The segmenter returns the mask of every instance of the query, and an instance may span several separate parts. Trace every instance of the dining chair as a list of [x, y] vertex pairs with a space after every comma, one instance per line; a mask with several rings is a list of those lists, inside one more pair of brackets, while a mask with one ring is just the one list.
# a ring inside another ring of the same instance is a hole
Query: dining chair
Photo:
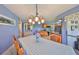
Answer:
[[21, 46], [19, 42], [17, 40], [15, 36], [13, 36], [13, 42], [16, 49], [17, 55], [23, 55], [24, 54], [24, 50]]
[[20, 47], [20, 45], [15, 36], [13, 36], [13, 43], [17, 53], [18, 55], [18, 51]]
[[61, 43], [61, 39], [62, 41], [61, 35], [57, 35], [56, 38], [56, 42]]
[[18, 55], [24, 55], [24, 50], [21, 46], [18, 50]]
[[18, 51], [20, 47], [19, 48], [19, 44], [16, 40], [15, 45], [16, 51]]
[[61, 35], [58, 35], [53, 33], [53, 34], [50, 35], [50, 40], [60, 43], [61, 43], [62, 38]]

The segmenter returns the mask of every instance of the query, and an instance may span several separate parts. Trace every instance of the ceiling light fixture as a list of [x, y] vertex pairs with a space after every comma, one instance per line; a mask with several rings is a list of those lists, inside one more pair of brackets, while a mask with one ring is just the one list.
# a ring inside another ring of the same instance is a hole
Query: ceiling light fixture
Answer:
[[32, 18], [28, 19], [29, 23], [33, 24], [37, 23], [40, 24], [45, 22], [45, 20], [42, 16], [42, 19], [38, 14], [38, 5], [36, 3], [36, 16]]

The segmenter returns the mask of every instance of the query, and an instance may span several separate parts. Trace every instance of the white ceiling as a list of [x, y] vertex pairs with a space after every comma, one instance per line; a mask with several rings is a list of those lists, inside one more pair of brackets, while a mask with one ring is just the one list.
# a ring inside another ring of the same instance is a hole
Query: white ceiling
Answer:
[[[38, 8], [39, 15], [44, 17], [49, 20], [53, 19], [53, 18], [62, 13], [78, 5], [74, 4], [40, 4], [39, 3]], [[35, 8], [35, 4], [6, 4], [5, 6], [14, 13], [18, 16], [23, 17], [29, 17], [27, 16], [35, 15], [35, 11], [36, 9]]]

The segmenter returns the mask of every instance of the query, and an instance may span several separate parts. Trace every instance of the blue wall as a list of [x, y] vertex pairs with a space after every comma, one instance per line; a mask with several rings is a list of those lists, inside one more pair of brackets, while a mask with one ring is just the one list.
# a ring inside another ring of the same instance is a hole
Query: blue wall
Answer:
[[17, 23], [18, 25], [17, 21], [18, 23], [18, 17], [9, 10], [3, 5], [0, 5], [0, 14], [3, 15], [4, 15], [13, 19], [16, 20], [16, 26], [10, 26], [0, 25], [0, 54], [6, 50], [7, 48], [11, 46], [12, 42], [12, 36], [15, 35], [16, 35], [17, 38], [18, 34], [18, 28]]
[[[64, 21], [64, 17], [71, 14], [78, 12], [79, 12], [79, 5], [77, 5], [77, 6], [71, 9], [70, 9], [63, 13], [57, 16], [60, 20], [61, 17]], [[63, 22], [62, 35], [62, 40], [63, 38], [62, 43], [64, 44], [68, 44], [67, 31], [66, 22]], [[72, 45], [75, 45], [70, 41], [73, 41], [71, 37], [71, 40], [69, 40], [69, 44]], [[70, 38], [69, 37], [69, 39], [70, 39]], [[72, 47], [73, 47], [74, 46], [72, 46]]]

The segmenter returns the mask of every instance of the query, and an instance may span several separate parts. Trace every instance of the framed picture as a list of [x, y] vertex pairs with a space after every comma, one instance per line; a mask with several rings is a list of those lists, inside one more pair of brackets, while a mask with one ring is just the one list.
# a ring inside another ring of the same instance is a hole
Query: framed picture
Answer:
[[72, 24], [71, 27], [71, 31], [74, 31], [75, 28]]
[[71, 24], [74, 24], [74, 20], [71, 20]]
[[75, 25], [75, 29], [78, 29], [78, 27], [79, 26]]
[[3, 15], [0, 15], [0, 25], [12, 25], [12, 26], [16, 25], [16, 24], [15, 20], [10, 18]]
[[78, 24], [78, 21], [75, 21], [75, 24]]

